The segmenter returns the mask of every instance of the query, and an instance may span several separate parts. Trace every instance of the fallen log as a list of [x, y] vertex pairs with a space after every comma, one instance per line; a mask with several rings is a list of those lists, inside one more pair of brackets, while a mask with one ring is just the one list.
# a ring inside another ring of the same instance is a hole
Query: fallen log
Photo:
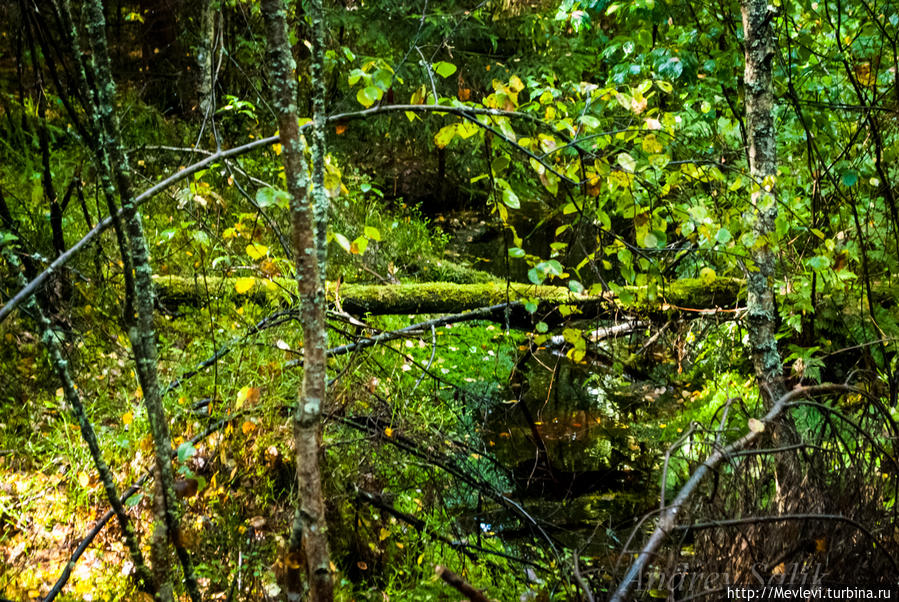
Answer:
[[[525, 306], [532, 303], [538, 307], [534, 314], [542, 319], [556, 310], [563, 315], [577, 314], [590, 318], [618, 313], [639, 314], [678, 312], [712, 313], [722, 311], [733, 311], [742, 293], [743, 282], [736, 279], [718, 278], [712, 281], [696, 279], [682, 279], [670, 283], [667, 288], [654, 291], [646, 287], [620, 287], [617, 294], [608, 291], [598, 294], [576, 293], [563, 286], [495, 283], [460, 284], [445, 282], [433, 282], [379, 285], [364, 285], [327, 283], [328, 300], [336, 308], [355, 315], [427, 314], [456, 313], [511, 302], [514, 321], [530, 315]], [[296, 282], [290, 279], [211, 277], [196, 281], [184, 277], [163, 275], [154, 277], [160, 302], [167, 307], [203, 304], [208, 297], [242, 299], [263, 305], [294, 302], [296, 298]], [[505, 311], [501, 310], [490, 319], [503, 320]]]

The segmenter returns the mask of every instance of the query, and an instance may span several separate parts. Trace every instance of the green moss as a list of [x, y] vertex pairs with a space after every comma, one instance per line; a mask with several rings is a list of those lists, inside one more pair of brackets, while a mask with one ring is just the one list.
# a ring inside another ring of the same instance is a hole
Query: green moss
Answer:
[[[328, 303], [334, 303], [336, 293], [343, 308], [353, 313], [392, 314], [431, 314], [459, 312], [504, 303], [507, 299], [507, 287], [505, 282], [491, 281], [480, 283], [429, 282], [390, 285], [344, 284], [338, 289], [333, 281], [327, 285]], [[616, 303], [638, 312], [675, 310], [679, 307], [706, 309], [729, 306], [742, 297], [741, 281], [734, 279], [718, 279], [710, 284], [697, 279], [676, 281], [650, 301], [645, 287], [627, 287], [634, 298], [629, 304]], [[286, 278], [267, 279], [255, 278], [206, 277], [206, 286], [224, 298], [243, 297], [247, 300], [263, 305], [286, 302], [296, 292], [296, 281]], [[589, 311], [601, 309], [611, 303], [611, 297], [573, 294], [567, 287], [529, 285], [514, 283], [508, 287], [508, 300], [536, 299], [548, 305], [567, 304]], [[177, 276], [154, 276], [161, 300], [170, 308], [183, 304], [194, 305], [206, 295], [191, 279]]]
[[655, 299], [649, 299], [649, 288], [632, 286], [623, 288], [633, 295], [633, 301], [623, 306], [640, 311], [657, 311], [661, 309], [666, 309], [665, 305], [674, 306], [669, 309], [684, 307], [700, 309], [714, 309], [720, 307], [730, 307], [740, 300], [745, 299], [745, 283], [741, 280], [733, 278], [717, 278], [709, 282], [698, 278], [689, 278], [668, 282], [666, 289], [656, 289]]

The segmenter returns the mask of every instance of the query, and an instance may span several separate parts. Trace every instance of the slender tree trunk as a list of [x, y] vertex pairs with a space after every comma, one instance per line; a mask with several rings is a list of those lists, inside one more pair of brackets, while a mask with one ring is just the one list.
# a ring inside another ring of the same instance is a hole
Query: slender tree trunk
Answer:
[[752, 356], [756, 375], [763, 395], [769, 404], [783, 395], [784, 387], [781, 358], [776, 345], [776, 312], [773, 283], [776, 259], [775, 221], [778, 215], [775, 192], [777, 167], [772, 72], [775, 39], [772, 24], [774, 11], [765, 0], [744, 0], [742, 6], [745, 52], [745, 101], [748, 136], [750, 173], [755, 183], [751, 198], [756, 214], [753, 230], [758, 241], [752, 254], [754, 269], [748, 269], [747, 280], [748, 295], [747, 304]]
[[[154, 585], [143, 558], [138, 537], [126, 513], [116, 488], [113, 475], [102, 456], [102, 451], [92, 424], [88, 418], [79, 392], [69, 369], [69, 363], [65, 358], [62, 345], [48, 318], [35, 299], [30, 297], [26, 307], [38, 324], [42, 343], [48, 353], [51, 366], [61, 383], [64, 396], [79, 427], [80, 433], [88, 448], [111, 507], [119, 523], [125, 543], [134, 566], [135, 576], [139, 589], [153, 593]], [[17, 256], [10, 252], [8, 260], [18, 274], [19, 284], [23, 286], [27, 284], [27, 279], [19, 268]]]
[[157, 520], [152, 548], [158, 600], [171, 600], [173, 595], [166, 541], [173, 540], [184, 574], [184, 582], [191, 599], [196, 602], [201, 598], [188, 551], [180, 543], [179, 529], [180, 511], [174, 488], [174, 478], [171, 457], [171, 443], [157, 373], [158, 362], [154, 324], [154, 294], [148, 249], [140, 215], [135, 204], [130, 180], [128, 161], [122, 145], [120, 130], [114, 107], [115, 85], [112, 77], [106, 40], [105, 20], [100, 0], [87, 0], [84, 4], [84, 21], [91, 50], [95, 90], [95, 118], [100, 134], [98, 159], [100, 172], [111, 175], [105, 182], [115, 181], [115, 190], [107, 190], [106, 194], [111, 198], [116, 192], [121, 199], [128, 245], [120, 249], [123, 257], [129, 257], [133, 271], [133, 286], [125, 293], [130, 299], [125, 306], [136, 311], [126, 315], [125, 320], [136, 363], [136, 370], [142, 391], [154, 440], [156, 491], [154, 506]]
[[776, 260], [775, 223], [778, 211], [776, 201], [776, 144], [773, 112], [774, 106], [772, 68], [774, 53], [774, 34], [771, 22], [775, 13], [765, 0], [742, 0], [745, 54], [745, 104], [750, 174], [754, 182], [751, 194], [751, 203], [756, 212], [752, 230], [758, 240], [750, 256], [754, 264], [747, 271], [747, 316], [750, 324], [749, 335], [754, 369], [763, 396], [768, 403], [782, 395], [784, 389], [781, 358], [776, 345], [776, 311], [773, 282]]
[[196, 71], [194, 75], [193, 88], [191, 96], [196, 98], [199, 112], [201, 117], [208, 118], [213, 107], [214, 93], [214, 62], [216, 46], [216, 12], [213, 8], [211, 0], [199, 0], [196, 7], [191, 7], [192, 2], [187, 5], [196, 11], [196, 41], [192, 48], [192, 52]]
[[[777, 321], [774, 287], [777, 251], [776, 228], [777, 213], [776, 186], [777, 167], [772, 66], [776, 40], [772, 23], [776, 10], [765, 0], [742, 0], [745, 53], [745, 103], [750, 173], [754, 182], [751, 201], [756, 213], [753, 229], [757, 241], [751, 252], [752, 265], [747, 270], [747, 319], [749, 323], [749, 338], [756, 379], [767, 409], [786, 394], [781, 357], [776, 343]], [[775, 469], [777, 510], [782, 513], [793, 512], [801, 501], [799, 490], [806, 480], [794, 454], [777, 454]], [[770, 435], [776, 446], [788, 446], [798, 442], [795, 425], [786, 412]]]
[[[294, 416], [294, 431], [299, 499], [289, 545], [289, 553], [294, 561], [304, 555], [311, 601], [333, 600], [333, 592], [320, 473], [320, 416], [326, 393], [327, 344], [325, 314], [326, 302], [324, 276], [326, 257], [324, 238], [327, 221], [327, 200], [324, 189], [324, 108], [321, 59], [322, 22], [320, 2], [313, 1], [314, 56], [312, 68], [314, 125], [312, 138], [313, 190], [310, 189], [303, 143], [298, 129], [296, 67], [288, 41], [285, 7], [282, 0], [264, 0], [262, 4], [268, 39], [268, 55], [273, 87], [273, 102], [278, 118], [287, 187], [290, 197], [293, 252], [296, 262], [298, 288], [302, 301], [302, 321], [304, 337], [304, 374], [302, 388]], [[289, 597], [299, 595], [297, 591], [287, 591]], [[288, 578], [288, 586], [296, 581]]]

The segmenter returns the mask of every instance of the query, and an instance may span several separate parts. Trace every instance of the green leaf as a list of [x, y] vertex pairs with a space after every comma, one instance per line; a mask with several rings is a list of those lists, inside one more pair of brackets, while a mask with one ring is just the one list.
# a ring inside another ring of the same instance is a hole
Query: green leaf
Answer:
[[841, 179], [844, 186], [848, 187], [852, 187], [857, 183], [859, 178], [858, 173], [852, 170], [848, 170], [842, 173]]
[[715, 238], [718, 243], [725, 244], [732, 239], [732, 235], [727, 228], [721, 227], [716, 234]]
[[819, 255], [811, 258], [806, 261], [807, 265], [811, 268], [816, 271], [820, 271], [829, 268], [831, 264], [831, 261], [828, 257]]
[[570, 280], [568, 284], [569, 290], [576, 294], [580, 294], [584, 292], [585, 288], [583, 284], [578, 281], [574, 280]]
[[204, 231], [200, 230], [194, 231], [192, 236], [195, 242], [199, 244], [204, 247], [208, 247], [210, 243], [209, 236]]
[[348, 77], [348, 85], [353, 86], [366, 74], [362, 70], [357, 68], [358, 69], [353, 69], [350, 73]]
[[192, 456], [196, 454], [197, 450], [190, 442], [185, 442], [178, 446], [177, 452], [178, 462], [183, 463]]
[[290, 196], [288, 192], [270, 187], [266, 187], [258, 189], [255, 196], [255, 201], [260, 208], [266, 208], [274, 205], [286, 209], [289, 205]]
[[457, 68], [454, 64], [443, 61], [432, 64], [433, 71], [443, 78], [446, 78], [456, 72]]
[[536, 324], [535, 328], [538, 333], [546, 333], [548, 330], [548, 326], [545, 322], [541, 321]]
[[629, 153], [623, 152], [618, 155], [617, 160], [618, 164], [626, 171], [632, 173], [636, 170], [636, 161]]
[[503, 189], [502, 200], [505, 205], [512, 209], [520, 209], [520, 201], [518, 197], [513, 190], [509, 187]]
[[342, 234], [334, 232], [334, 237], [335, 241], [346, 251], [349, 253], [351, 252], [351, 246], [349, 240]]
[[381, 241], [381, 237], [380, 233], [378, 229], [372, 226], [364, 226], [364, 233], [367, 238], [377, 241]]
[[511, 257], [516, 258], [525, 257], [525, 251], [518, 247], [512, 247], [508, 249], [508, 255]]
[[393, 78], [393, 75], [391, 71], [387, 69], [379, 69], [372, 75], [372, 81], [377, 87], [383, 91], [389, 90], [391, 86]]
[[357, 93], [356, 97], [358, 102], [366, 108], [370, 107], [381, 98], [383, 93], [381, 89], [375, 86], [367, 86], [367, 87], [360, 89]]
[[647, 232], [644, 236], [642, 241], [642, 245], [646, 248], [656, 248], [658, 245], [658, 241], [655, 235], [651, 232]]

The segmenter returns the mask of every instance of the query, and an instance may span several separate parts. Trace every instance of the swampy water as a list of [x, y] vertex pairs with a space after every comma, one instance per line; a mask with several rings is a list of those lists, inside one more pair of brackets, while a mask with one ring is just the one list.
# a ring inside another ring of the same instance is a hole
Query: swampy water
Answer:
[[[504, 392], [505, 398], [486, 412], [482, 437], [499, 461], [510, 470], [516, 492], [526, 511], [543, 524], [565, 545], [599, 553], [608, 545], [613, 530], [605, 527], [628, 523], [656, 505], [657, 484], [651, 483], [652, 466], [661, 453], [652, 443], [640, 440], [634, 417], [646, 407], [672, 395], [670, 391], [651, 383], [635, 381], [614, 371], [602, 354], [589, 352], [582, 362], [574, 362], [563, 350], [544, 347], [527, 351], [518, 363]], [[505, 539], [530, 533], [530, 529], [500, 506], [480, 514], [481, 529], [502, 533]]]

